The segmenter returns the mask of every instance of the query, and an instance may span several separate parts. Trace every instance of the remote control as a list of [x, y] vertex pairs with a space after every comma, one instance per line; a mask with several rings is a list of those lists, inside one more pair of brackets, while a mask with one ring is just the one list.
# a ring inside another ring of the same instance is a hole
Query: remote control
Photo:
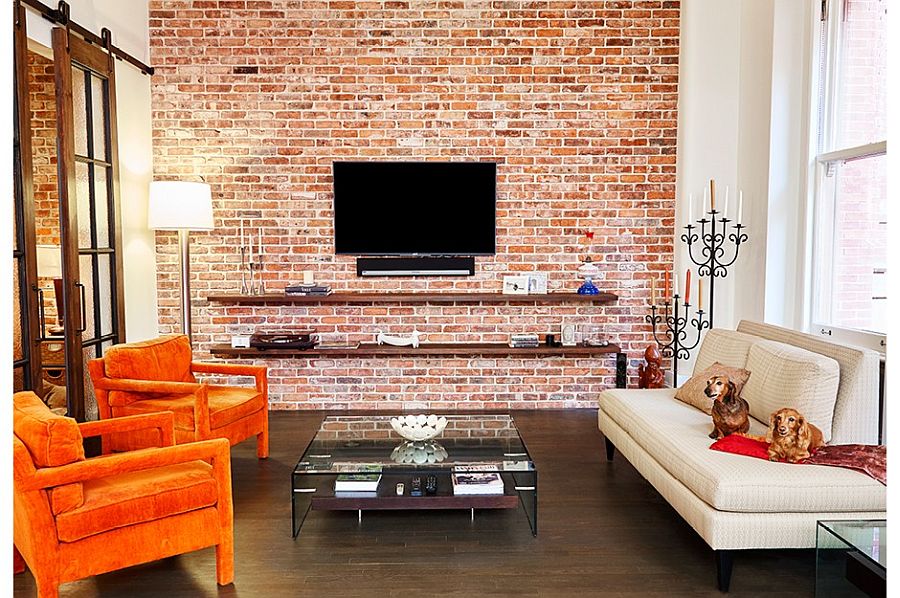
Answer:
[[412, 479], [411, 483], [410, 492], [410, 496], [415, 497], [419, 497], [423, 496], [422, 483], [421, 478], [417, 476]]
[[427, 475], [425, 483], [425, 493], [430, 496], [435, 495], [437, 490], [437, 486], [436, 477], [433, 475]]

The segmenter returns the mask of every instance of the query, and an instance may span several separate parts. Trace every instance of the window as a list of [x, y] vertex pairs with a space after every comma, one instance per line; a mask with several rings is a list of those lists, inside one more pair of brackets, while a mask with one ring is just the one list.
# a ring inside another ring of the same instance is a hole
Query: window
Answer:
[[866, 344], [883, 351], [886, 328], [887, 292], [887, 159], [886, 118], [887, 0], [823, 0], [818, 59], [818, 115], [813, 233], [811, 327], [813, 332]]

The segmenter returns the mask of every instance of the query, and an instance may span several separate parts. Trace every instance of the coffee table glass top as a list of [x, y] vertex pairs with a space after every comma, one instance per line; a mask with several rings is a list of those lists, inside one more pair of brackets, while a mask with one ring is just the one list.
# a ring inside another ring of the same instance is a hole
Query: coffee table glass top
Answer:
[[[818, 525], [823, 528], [831, 535], [837, 538], [874, 565], [884, 570], [887, 565], [887, 529], [886, 520], [834, 520], [832, 521], [819, 521]], [[820, 541], [818, 548], [823, 548]]]
[[432, 441], [412, 442], [401, 437], [391, 426], [391, 416], [329, 416], [324, 419], [318, 431], [295, 467], [294, 474], [331, 474], [352, 472], [370, 466], [439, 469], [449, 469], [462, 465], [478, 465], [482, 471], [534, 471], [534, 465], [510, 415], [473, 415], [447, 415], [447, 427]]

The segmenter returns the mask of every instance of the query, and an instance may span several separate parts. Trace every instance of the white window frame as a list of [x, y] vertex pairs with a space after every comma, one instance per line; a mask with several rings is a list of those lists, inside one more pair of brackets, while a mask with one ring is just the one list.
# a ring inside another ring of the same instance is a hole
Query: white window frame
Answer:
[[[833, 229], [825, 230], [818, 227], [833, 227], [833, 220], [828, 216], [834, 212], [833, 194], [829, 193], [829, 169], [832, 165], [887, 154], [887, 139], [854, 147], [832, 149], [837, 130], [837, 94], [835, 88], [839, 77], [842, 13], [845, 0], [822, 0], [820, 9], [825, 11], [825, 23], [813, 37], [814, 51], [810, 54], [816, 62], [813, 69], [812, 106], [811, 162], [813, 166], [811, 212], [808, 222], [812, 229], [812, 251], [810, 255], [806, 314], [808, 331], [838, 341], [865, 347], [884, 353], [886, 349], [886, 334], [837, 326], [818, 321], [816, 300], [820, 293], [830, 295], [830, 280], [826, 280], [820, 289], [817, 275], [820, 256], [833, 255]], [[822, 45], [826, 40], [825, 51], [821, 51]], [[824, 59], [825, 65], [819, 63]]]

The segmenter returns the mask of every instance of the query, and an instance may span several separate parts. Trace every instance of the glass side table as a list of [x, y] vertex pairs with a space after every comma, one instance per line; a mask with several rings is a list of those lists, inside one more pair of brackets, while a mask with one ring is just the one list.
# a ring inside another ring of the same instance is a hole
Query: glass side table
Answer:
[[856, 597], [860, 596], [881, 597], [886, 596], [887, 541], [886, 520], [843, 520], [839, 521], [819, 521], [817, 525], [816, 556], [816, 596], [820, 598], [831, 597]]

